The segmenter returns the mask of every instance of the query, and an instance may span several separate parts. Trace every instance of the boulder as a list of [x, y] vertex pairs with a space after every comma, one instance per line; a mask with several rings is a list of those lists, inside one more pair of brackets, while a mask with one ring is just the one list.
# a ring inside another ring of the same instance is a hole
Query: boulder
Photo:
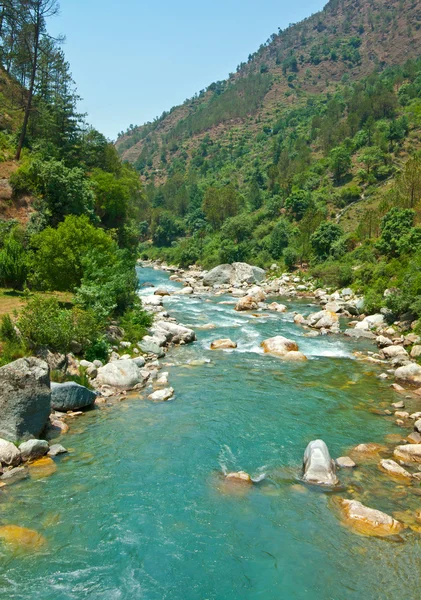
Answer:
[[330, 328], [338, 324], [338, 314], [334, 313], [327, 310], [324, 310], [311, 314], [307, 317], [307, 322], [309, 326], [317, 329], [326, 328]]
[[154, 392], [148, 396], [148, 399], [155, 402], [161, 402], [169, 400], [174, 394], [174, 390], [171, 386], [170, 388], [167, 388], [160, 390]]
[[6, 471], [0, 476], [0, 480], [6, 484], [12, 484], [28, 477], [29, 477], [29, 469], [25, 466], [19, 466]]
[[66, 370], [68, 361], [66, 356], [64, 354], [51, 352], [47, 347], [43, 347], [38, 349], [36, 353], [37, 357], [46, 362], [51, 370]]
[[53, 457], [57, 456], [58, 455], [63, 454], [69, 452], [60, 444], [55, 444], [51, 445], [48, 452], [48, 456]]
[[239, 312], [244, 311], [254, 310], [258, 308], [258, 302], [254, 297], [247, 295], [239, 300], [235, 307], [235, 310]]
[[107, 327], [106, 332], [106, 339], [112, 344], [117, 344], [123, 339], [125, 334], [124, 330], [120, 327], [116, 325], [111, 325]]
[[74, 382], [70, 381], [71, 382], [59, 383], [51, 382], [51, 407], [55, 410], [63, 412], [85, 408], [94, 404], [96, 399], [95, 393], [85, 387]]
[[11, 442], [7, 441], [3, 439], [0, 439], [0, 465], [11, 466], [15, 467], [20, 464], [21, 460], [21, 454], [18, 448]]
[[134, 388], [138, 383], [143, 383], [144, 379], [140, 370], [136, 363], [132, 359], [126, 360], [118, 360], [110, 363], [98, 369], [98, 375], [96, 381], [99, 386], [106, 385], [117, 388], [121, 390], [126, 390]]
[[404, 529], [404, 525], [390, 516], [378, 510], [372, 509], [355, 500], [350, 500], [339, 498], [338, 502], [344, 519], [347, 524], [358, 533], [369, 536], [382, 537], [399, 534]]
[[410, 354], [412, 358], [417, 358], [421, 357], [421, 345], [414, 345], [411, 350], [411, 354]]
[[163, 301], [162, 296], [149, 295], [147, 296], [143, 296], [141, 297], [142, 303], [145, 307], [151, 306], [156, 307], [162, 306], [163, 305]]
[[[155, 289], [154, 295], [163, 297], [168, 296], [170, 295], [168, 291], [164, 289], [157, 289], [156, 291]], [[171, 280], [171, 277], [174, 277], [174, 276], [171, 276], [170, 278]], [[176, 277], [174, 278], [178, 279], [178, 277]]]
[[415, 363], [412, 363], [407, 365], [402, 366], [397, 369], [394, 374], [396, 379], [409, 382], [415, 384], [421, 384], [421, 366]]
[[400, 445], [395, 448], [394, 453], [394, 457], [405, 462], [412, 462], [421, 463], [421, 444], [408, 444], [406, 445]]
[[176, 292], [179, 295], [192, 295], [194, 292], [193, 288], [189, 286], [187, 286]]
[[196, 338], [195, 332], [193, 330], [178, 324], [166, 321], [159, 321], [157, 324], [157, 328], [167, 334], [171, 341], [175, 344], [179, 344], [182, 342], [186, 344], [194, 342]]
[[256, 302], [264, 302], [266, 298], [266, 294], [263, 289], [259, 286], [253, 286], [248, 290], [248, 294], [246, 295], [253, 297]]
[[389, 459], [384, 459], [380, 461], [379, 466], [380, 469], [391, 476], [402, 479], [410, 480], [412, 477], [410, 473], [393, 460]]
[[376, 328], [384, 324], [385, 320], [383, 314], [377, 313], [379, 314], [370, 315], [366, 317], [360, 322], [356, 325], [356, 329], [369, 330]]
[[287, 311], [287, 307], [285, 305], [275, 302], [273, 302], [267, 306], [267, 309], [273, 311], [280, 312], [282, 313]]
[[283, 360], [294, 362], [308, 361], [307, 360], [307, 358], [302, 352], [298, 351], [290, 351], [285, 354], [285, 355], [279, 357]]
[[381, 348], [384, 348], [392, 345], [393, 343], [393, 341], [389, 338], [382, 335], [376, 337], [376, 341], [377, 345]]
[[237, 348], [237, 343], [229, 339], [218, 339], [220, 340], [215, 340], [211, 343], [210, 347], [212, 350], [225, 349], [233, 349]]
[[232, 265], [228, 264], [219, 265], [204, 275], [203, 282], [205, 286], [226, 285], [240, 285], [244, 283], [252, 284], [261, 282], [264, 278], [265, 274], [265, 270], [246, 264], [248, 263], [233, 263]]
[[43, 440], [35, 439], [31, 439], [21, 444], [19, 448], [21, 455], [23, 461], [33, 460], [41, 457], [45, 455], [49, 450], [49, 445], [47, 441]]
[[376, 335], [370, 331], [366, 330], [358, 329], [347, 329], [344, 333], [345, 336], [357, 339], [372, 339], [372, 340], [376, 339]]
[[154, 354], [160, 357], [164, 357], [165, 353], [162, 347], [157, 342], [154, 337], [149, 336], [145, 336], [142, 341], [138, 343], [139, 348], [146, 354]]
[[289, 352], [294, 352], [298, 351], [298, 347], [297, 343], [289, 339], [282, 336], [277, 336], [267, 339], [262, 342], [261, 346], [264, 350], [264, 352], [278, 356], [283, 356]]
[[51, 396], [49, 370], [47, 363], [37, 358], [30, 357], [20, 359], [0, 368], [0, 435], [6, 439], [19, 440], [39, 435], [48, 423], [51, 403]]
[[355, 468], [356, 464], [351, 458], [347, 456], [342, 456], [344, 457], [340, 457], [335, 460], [337, 466], [341, 468]]
[[387, 359], [391, 359], [398, 356], [403, 356], [408, 357], [408, 355], [406, 351], [403, 346], [395, 345], [390, 345], [388, 346], [383, 348], [382, 352]]
[[319, 439], [310, 442], [307, 447], [304, 454], [303, 469], [304, 469], [303, 480], [308, 483], [317, 485], [334, 486], [338, 484], [338, 479], [335, 470], [335, 464], [330, 455], [327, 446], [324, 441]]

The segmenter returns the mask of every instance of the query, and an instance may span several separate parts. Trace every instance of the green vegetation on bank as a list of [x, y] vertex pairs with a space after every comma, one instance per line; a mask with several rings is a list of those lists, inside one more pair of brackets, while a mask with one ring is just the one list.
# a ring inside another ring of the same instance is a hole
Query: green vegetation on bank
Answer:
[[[0, 134], [0, 165], [14, 166], [9, 181], [14, 193], [7, 207], [11, 212], [22, 198], [31, 198], [31, 208], [27, 219], [21, 220], [16, 209], [16, 218], [0, 220], [0, 286], [23, 292], [27, 304], [19, 314], [2, 316], [0, 328], [0, 364], [35, 351], [40, 345], [59, 352], [76, 351], [93, 359], [107, 357], [109, 346], [105, 335], [108, 326], [116, 321], [124, 322], [131, 338], [142, 337], [150, 323], [148, 315], [143, 311], [137, 293], [135, 266], [145, 200], [138, 175], [132, 167], [121, 162], [113, 145], [101, 134], [87, 125], [76, 110], [78, 97], [62, 49], [47, 34], [46, 19], [55, 13], [58, 4], [52, 0], [35, 0], [29, 3], [13, 0], [0, 3], [1, 22], [0, 35], [0, 74], [5, 80], [21, 87], [20, 97], [8, 98], [6, 103], [13, 102], [14, 114], [21, 116], [18, 125], [3, 122]], [[56, 297], [38, 293], [49, 291], [70, 292], [71, 303], [60, 302]], [[16, 166], [11, 160], [15, 154], [21, 158]], [[31, 98], [27, 124], [26, 118], [29, 94]], [[0, 104], [6, 100], [0, 96]]]

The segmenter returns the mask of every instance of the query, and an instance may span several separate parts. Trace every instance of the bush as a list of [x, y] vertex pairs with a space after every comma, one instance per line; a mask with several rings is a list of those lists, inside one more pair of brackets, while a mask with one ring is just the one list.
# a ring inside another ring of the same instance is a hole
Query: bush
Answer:
[[292, 248], [289, 247], [284, 250], [283, 255], [284, 262], [287, 269], [290, 270], [296, 265], [298, 259], [298, 255], [296, 251]]
[[18, 336], [11, 318], [9, 314], [6, 314], [2, 316], [0, 323], [0, 341], [18, 341]]
[[19, 330], [28, 343], [35, 348], [45, 346], [52, 351], [67, 353], [73, 340], [81, 344], [83, 349], [87, 348], [98, 336], [98, 321], [93, 314], [76, 308], [72, 309], [61, 308], [57, 298], [45, 298], [36, 296], [29, 301], [19, 317], [17, 324]]
[[28, 259], [26, 251], [21, 242], [16, 238], [15, 231], [13, 231], [5, 237], [3, 247], [0, 251], [0, 284], [5, 287], [10, 287], [15, 290], [22, 289], [26, 280], [28, 273]]
[[120, 324], [125, 333], [125, 339], [133, 343], [136, 343], [142, 339], [147, 333], [148, 328], [152, 325], [153, 320], [151, 315], [142, 309], [140, 305], [138, 307], [126, 311], [120, 320]]

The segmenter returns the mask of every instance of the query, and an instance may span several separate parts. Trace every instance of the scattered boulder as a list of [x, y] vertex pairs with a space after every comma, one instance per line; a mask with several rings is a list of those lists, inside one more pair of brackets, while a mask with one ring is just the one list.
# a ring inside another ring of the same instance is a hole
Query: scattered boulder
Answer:
[[19, 465], [21, 461], [21, 454], [19, 450], [13, 443], [3, 439], [0, 439], [0, 464], [2, 465], [11, 466], [15, 467]]
[[28, 477], [29, 477], [29, 471], [27, 467], [23, 466], [20, 466], [7, 470], [0, 476], [0, 480], [6, 484], [12, 484], [17, 482]]
[[409, 434], [406, 439], [408, 443], [413, 444], [421, 444], [421, 434], [417, 432], [413, 432]]
[[357, 466], [355, 462], [349, 457], [347, 456], [343, 456], [345, 457], [340, 457], [335, 460], [337, 466], [341, 468], [354, 468]]
[[61, 383], [51, 382], [51, 407], [55, 410], [65, 412], [72, 410], [77, 410], [91, 406], [95, 403], [96, 398], [96, 394], [87, 388], [72, 381]]
[[51, 445], [47, 454], [51, 457], [54, 457], [58, 455], [63, 454], [69, 452], [60, 444], [54, 444], [52, 445]]
[[295, 351], [299, 350], [297, 343], [289, 339], [282, 336], [277, 336], [267, 339], [262, 342], [261, 346], [264, 350], [264, 352], [279, 356], [283, 356], [289, 352]]
[[399, 380], [406, 381], [413, 384], [421, 384], [421, 366], [415, 363], [411, 363], [400, 367], [395, 371], [395, 378]]
[[48, 365], [51, 371], [62, 370], [66, 370], [67, 366], [67, 358], [64, 354], [51, 352], [47, 347], [43, 347], [38, 349], [36, 353], [37, 357], [46, 362]]
[[265, 270], [243, 263], [233, 263], [232, 265], [228, 264], [219, 265], [204, 275], [203, 282], [205, 286], [226, 285], [240, 285], [243, 283], [253, 284], [254, 283], [258, 283], [264, 279], [265, 274]]
[[335, 470], [335, 464], [330, 455], [327, 446], [323, 440], [314, 440], [309, 443], [305, 451], [304, 455], [303, 470], [304, 468], [303, 480], [308, 483], [317, 485], [334, 486], [338, 484], [338, 479]]
[[377, 510], [367, 507], [360, 502], [355, 500], [350, 500], [339, 498], [338, 501], [344, 520], [350, 527], [358, 533], [369, 536], [382, 537], [399, 534], [404, 529], [404, 525], [387, 514]]
[[178, 291], [177, 292], [178, 295], [192, 295], [194, 292], [193, 288], [189, 286], [187, 286]]
[[379, 466], [380, 469], [388, 474], [393, 477], [409, 480], [412, 478], [411, 474], [397, 463], [390, 459], [384, 459], [380, 461]]
[[43, 456], [49, 451], [49, 445], [47, 441], [43, 440], [35, 439], [31, 439], [21, 444], [19, 448], [21, 455], [23, 461], [34, 460]]
[[258, 302], [254, 297], [247, 295], [239, 300], [235, 307], [235, 310], [239, 312], [243, 311], [247, 311], [254, 310], [258, 308]]
[[210, 347], [212, 350], [223, 349], [233, 349], [237, 348], [237, 343], [229, 339], [218, 339], [220, 340], [215, 340], [211, 343]]
[[384, 356], [388, 359], [390, 359], [394, 358], [398, 356], [403, 356], [408, 357], [408, 354], [403, 346], [395, 345], [390, 345], [388, 346], [383, 348], [382, 352]]
[[421, 345], [414, 345], [411, 350], [411, 357], [416, 359], [417, 358], [421, 357]]
[[48, 364], [37, 358], [29, 357], [20, 359], [0, 368], [0, 435], [6, 439], [19, 440], [39, 435], [48, 423], [50, 411], [51, 397], [49, 371]]
[[167, 388], [160, 390], [154, 392], [148, 396], [148, 399], [155, 402], [161, 402], [169, 400], [174, 394], [174, 390], [171, 386], [170, 388]]
[[406, 445], [400, 445], [395, 448], [394, 453], [394, 457], [405, 462], [414, 462], [421, 463], [421, 444], [408, 444]]
[[159, 321], [156, 325], [157, 329], [167, 335], [174, 344], [180, 344], [181, 342], [186, 344], [194, 342], [196, 340], [196, 336], [193, 330], [178, 324], [173, 323], [168, 321]]
[[268, 311], [269, 310], [283, 313], [287, 311], [287, 307], [285, 305], [275, 302], [273, 302], [267, 306]]
[[104, 366], [98, 369], [98, 375], [96, 380], [97, 386], [106, 385], [124, 390], [133, 389], [138, 383], [143, 383], [144, 379], [140, 370], [136, 363], [130, 359], [128, 360], [119, 360], [111, 362]]
[[370, 331], [366, 330], [358, 329], [347, 329], [344, 333], [345, 336], [357, 339], [369, 339], [374, 340], [376, 337], [376, 335]]

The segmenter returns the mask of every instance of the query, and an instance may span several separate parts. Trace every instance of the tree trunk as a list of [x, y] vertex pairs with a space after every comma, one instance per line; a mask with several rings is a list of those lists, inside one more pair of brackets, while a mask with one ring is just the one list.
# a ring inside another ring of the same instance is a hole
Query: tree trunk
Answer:
[[22, 149], [25, 141], [29, 118], [31, 109], [38, 63], [38, 57], [40, 33], [40, 15], [38, 14], [35, 26], [34, 37], [34, 43], [33, 62], [32, 66], [30, 84], [28, 92], [28, 96], [25, 108], [24, 118], [15, 158], [16, 160], [20, 160]]

